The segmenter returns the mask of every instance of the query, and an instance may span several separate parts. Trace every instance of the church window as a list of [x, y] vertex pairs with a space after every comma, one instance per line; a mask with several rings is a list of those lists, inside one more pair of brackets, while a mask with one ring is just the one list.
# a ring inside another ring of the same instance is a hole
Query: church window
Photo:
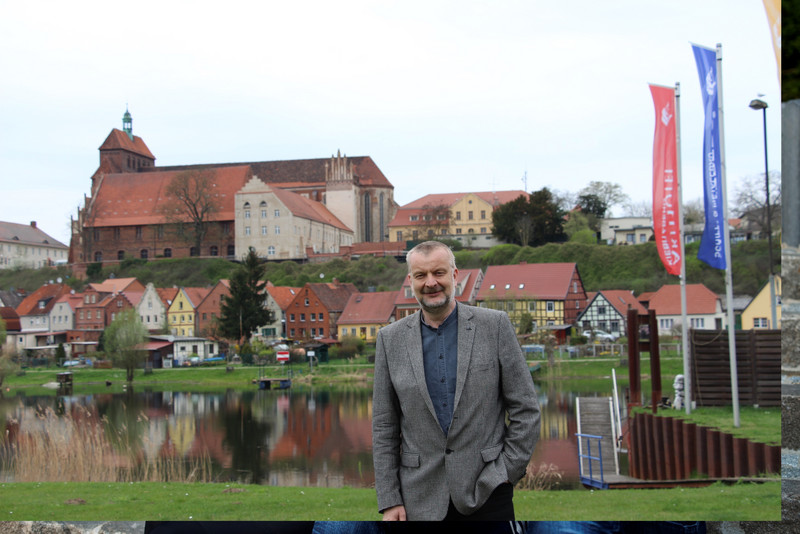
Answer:
[[94, 261], [97, 262], [102, 262], [102, 253], [101, 251], [97, 251], [94, 255]]
[[158, 225], [157, 228], [157, 238], [159, 239], [163, 239], [164, 237], [164, 229], [163, 225]]
[[115, 227], [113, 230], [114, 239], [117, 240], [119, 240], [121, 231], [119, 227]]
[[117, 254], [117, 259], [119, 260], [123, 260], [124, 258], [125, 253], [124, 250], [119, 250]]
[[171, 248], [165, 248], [163, 254], [165, 258], [169, 258], [172, 257], [172, 252]]
[[215, 245], [214, 245], [210, 247], [210, 255], [213, 256], [218, 256], [218, 247]]
[[235, 256], [235, 245], [228, 245], [227, 248], [227, 255], [230, 256]]
[[141, 259], [148, 259], [148, 249], [143, 249], [140, 251], [140, 255]]
[[191, 247], [190, 250], [190, 256], [193, 257], [199, 256], [199, 251], [197, 247]]
[[93, 232], [94, 241], [99, 241], [100, 239], [100, 230], [98, 229], [94, 229]]
[[136, 234], [136, 238], [137, 240], [141, 240], [142, 238], [142, 233], [143, 231], [142, 226], [137, 226], [135, 230]]

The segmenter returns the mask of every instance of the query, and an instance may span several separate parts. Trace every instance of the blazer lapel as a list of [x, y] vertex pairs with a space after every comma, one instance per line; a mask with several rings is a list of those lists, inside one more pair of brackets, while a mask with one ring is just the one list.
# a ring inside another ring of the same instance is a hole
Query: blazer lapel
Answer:
[[414, 319], [408, 321], [409, 334], [407, 339], [406, 348], [414, 378], [426, 405], [433, 418], [438, 421], [434, 407], [427, 388], [423, 359], [423, 352], [420, 327], [420, 321], [419, 314], [422, 312], [417, 312]]
[[456, 389], [454, 400], [454, 411], [457, 408], [466, 378], [470, 363], [475, 333], [475, 325], [473, 320], [474, 316], [470, 308], [459, 303], [458, 306], [458, 345], [457, 352], [458, 356]]

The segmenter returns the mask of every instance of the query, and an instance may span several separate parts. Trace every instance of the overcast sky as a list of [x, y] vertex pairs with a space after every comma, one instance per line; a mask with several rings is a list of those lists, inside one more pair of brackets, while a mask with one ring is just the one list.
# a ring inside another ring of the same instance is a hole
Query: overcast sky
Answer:
[[98, 166], [98, 148], [113, 128], [119, 128], [127, 104], [132, 115], [134, 133], [144, 139], [159, 165], [322, 158], [340, 151], [350, 156], [371, 156], [395, 187], [395, 199], [401, 206], [428, 193], [522, 189], [526, 173], [528, 192], [544, 187], [575, 192], [595, 180], [619, 183], [634, 200], [651, 202], [654, 111], [648, 84], [681, 85], [682, 164], [685, 202], [702, 197], [702, 108], [699, 82], [690, 43], [723, 48], [722, 87], [729, 198], [742, 178], [764, 173], [762, 115], [747, 106], [760, 93], [771, 107], [767, 111], [770, 170], [780, 171], [780, 80], [764, 8], [760, 0], [479, 1], [204, 1], [74, 2], [0, 0], [0, 220], [26, 224], [35, 219], [41, 229], [67, 244], [69, 219], [90, 189], [90, 177]]

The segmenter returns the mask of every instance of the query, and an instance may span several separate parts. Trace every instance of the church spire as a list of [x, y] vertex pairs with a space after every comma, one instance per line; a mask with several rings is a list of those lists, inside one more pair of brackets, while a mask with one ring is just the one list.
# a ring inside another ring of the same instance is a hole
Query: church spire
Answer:
[[126, 111], [123, 117], [123, 131], [128, 135], [129, 139], [133, 140], [132, 125], [132, 118], [129, 112], [126, 104]]

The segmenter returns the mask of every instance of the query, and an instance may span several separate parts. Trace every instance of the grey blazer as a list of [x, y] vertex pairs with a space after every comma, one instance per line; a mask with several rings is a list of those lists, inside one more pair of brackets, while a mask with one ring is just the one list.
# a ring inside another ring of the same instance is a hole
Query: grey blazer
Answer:
[[469, 514], [482, 506], [495, 488], [506, 481], [515, 484], [524, 474], [539, 436], [540, 413], [532, 378], [508, 317], [504, 312], [458, 304], [458, 365], [453, 418], [447, 437], [442, 431], [426, 386], [423, 362], [419, 311], [381, 329], [377, 337], [373, 402], [373, 449], [378, 507], [380, 511], [403, 503], [409, 520], [442, 520], [446, 515], [450, 498], [460, 513]]

